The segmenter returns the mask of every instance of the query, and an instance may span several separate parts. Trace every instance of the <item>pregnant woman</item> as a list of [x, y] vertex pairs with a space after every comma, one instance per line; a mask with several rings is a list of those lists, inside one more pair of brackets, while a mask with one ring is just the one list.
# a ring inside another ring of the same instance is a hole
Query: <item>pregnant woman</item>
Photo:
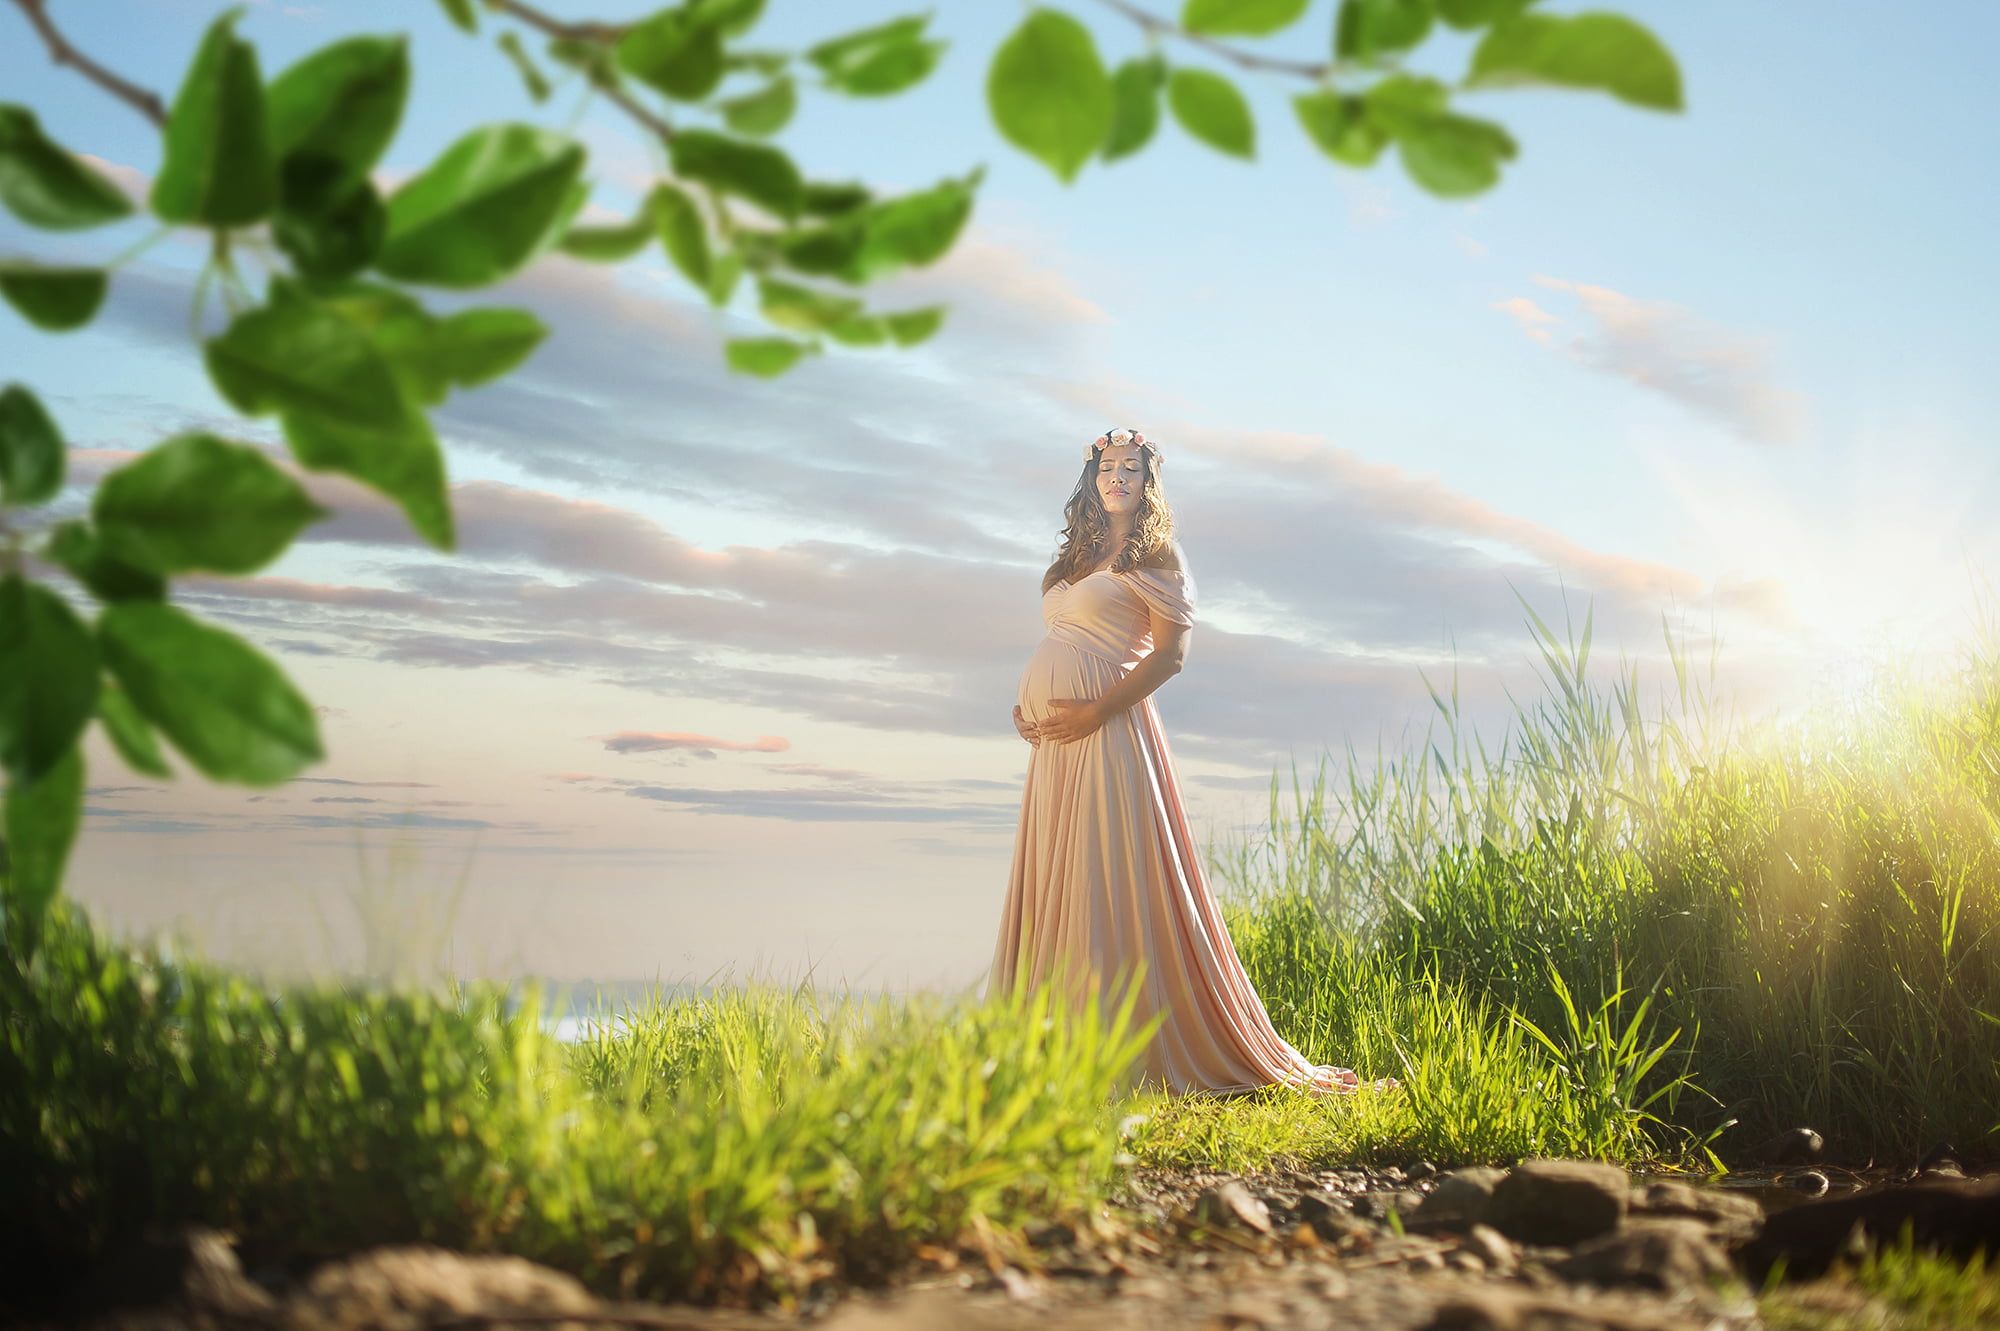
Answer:
[[1233, 947], [1193, 842], [1172, 757], [1151, 693], [1181, 668], [1194, 611], [1195, 584], [1174, 538], [1172, 514], [1160, 486], [1161, 450], [1140, 432], [1118, 428], [1086, 444], [1084, 469], [1066, 506], [1062, 548], [1043, 580], [1042, 613], [1048, 631], [1021, 675], [1014, 723], [1032, 746], [1003, 917], [989, 979], [989, 996], [1033, 986], [1060, 969], [1077, 984], [1093, 983], [1113, 1006], [1126, 992], [1113, 986], [1145, 962], [1134, 1022], [1165, 1014], [1135, 1074], [1175, 1091], [1241, 1092], [1280, 1082], [1322, 1091], [1350, 1091], [1358, 1079], [1347, 1069], [1314, 1064], [1277, 1034]]

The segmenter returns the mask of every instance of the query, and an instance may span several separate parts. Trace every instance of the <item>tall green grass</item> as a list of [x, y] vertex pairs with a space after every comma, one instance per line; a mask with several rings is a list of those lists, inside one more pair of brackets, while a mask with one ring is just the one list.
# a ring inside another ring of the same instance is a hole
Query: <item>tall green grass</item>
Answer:
[[[2000, 1102], [2000, 634], [1983, 618], [1947, 676], [1901, 669], [1845, 704], [1750, 728], [1728, 724], [1693, 671], [1669, 632], [1676, 687], [1649, 715], [1631, 664], [1602, 685], [1589, 675], [1590, 627], [1560, 637], [1529, 610], [1543, 662], [1544, 696], [1518, 705], [1508, 732], [1491, 744], [1465, 726], [1456, 693], [1433, 689], [1437, 719], [1423, 749], [1364, 764], [1351, 751], [1337, 780], [1323, 761], [1309, 785], [1295, 773], [1287, 805], [1274, 778], [1268, 829], [1216, 853], [1240, 951], [1280, 1025], [1305, 1032], [1325, 1058], [1380, 1056], [1370, 985], [1447, 985], [1544, 1033], [1568, 1032], [1548, 1047], [1597, 1051], [1599, 1082], [1641, 1071], [1632, 1053], [1676, 1039], [1623, 1093], [1633, 1105], [1664, 1091], [1650, 1111], [1718, 1143], [1724, 1158], [1775, 1130], [1807, 1123], [1825, 1132], [1839, 1157], [1907, 1161], [1940, 1138], [1991, 1156]], [[1579, 1008], [1608, 1019], [1595, 1036], [1578, 1023]]]

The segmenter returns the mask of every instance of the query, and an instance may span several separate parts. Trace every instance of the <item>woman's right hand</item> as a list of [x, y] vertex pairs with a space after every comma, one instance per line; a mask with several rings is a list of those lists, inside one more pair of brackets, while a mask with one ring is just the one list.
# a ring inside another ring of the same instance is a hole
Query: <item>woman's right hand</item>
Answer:
[[1013, 718], [1017, 729], [1024, 739], [1034, 746], [1038, 747], [1041, 741], [1035, 724], [1027, 721], [1018, 703], [1013, 710]]

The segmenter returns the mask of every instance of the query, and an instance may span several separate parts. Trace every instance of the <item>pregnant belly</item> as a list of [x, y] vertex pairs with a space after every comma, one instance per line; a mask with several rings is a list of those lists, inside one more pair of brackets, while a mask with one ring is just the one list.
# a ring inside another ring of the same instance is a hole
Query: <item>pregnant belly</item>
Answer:
[[1017, 691], [1017, 702], [1028, 722], [1039, 722], [1050, 718], [1058, 710], [1049, 706], [1051, 699], [1068, 698], [1094, 700], [1110, 689], [1123, 674], [1118, 665], [1052, 636], [1043, 639], [1030, 658], [1021, 675]]

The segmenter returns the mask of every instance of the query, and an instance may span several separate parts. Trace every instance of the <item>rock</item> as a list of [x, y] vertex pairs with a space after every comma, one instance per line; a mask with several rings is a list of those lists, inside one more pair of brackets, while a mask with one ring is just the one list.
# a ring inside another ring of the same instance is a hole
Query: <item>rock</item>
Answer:
[[1503, 1274], [1514, 1269], [1518, 1263], [1518, 1256], [1505, 1237], [1488, 1225], [1475, 1224], [1470, 1227], [1463, 1240], [1464, 1249], [1478, 1257], [1489, 1270]]
[[1817, 1277], [1849, 1250], [1850, 1236], [1855, 1233], [1880, 1241], [1895, 1241], [1906, 1224], [1917, 1246], [1942, 1248], [1966, 1261], [1977, 1248], [1991, 1246], [2000, 1231], [2000, 1177], [1976, 1181], [1943, 1181], [1911, 1184], [1848, 1197], [1805, 1202], [1768, 1216], [1758, 1237], [1738, 1254], [1754, 1281], [1761, 1281], [1781, 1256], [1785, 1261], [1787, 1278]]
[[1274, 1230], [1267, 1204], [1252, 1194], [1244, 1184], [1234, 1179], [1205, 1189], [1195, 1200], [1191, 1211], [1197, 1220], [1212, 1227], [1237, 1226], [1267, 1235]]
[[1412, 1182], [1418, 1182], [1436, 1177], [1439, 1171], [1435, 1165], [1428, 1161], [1420, 1160], [1409, 1167], [1406, 1173], [1408, 1179]]
[[1917, 1167], [1918, 1173], [1947, 1167], [1953, 1171], [1962, 1174], [1962, 1169], [1958, 1160], [1956, 1149], [1950, 1142], [1939, 1142], [1931, 1147], [1918, 1161]]
[[1430, 1320], [1422, 1324], [1422, 1331], [1693, 1331], [1705, 1323], [1624, 1309], [1579, 1305], [1572, 1301], [1495, 1286], [1485, 1286], [1455, 1294], [1439, 1304]]
[[588, 1314], [599, 1302], [573, 1277], [514, 1256], [470, 1256], [424, 1246], [380, 1248], [321, 1267], [288, 1303], [282, 1322], [298, 1331], [349, 1331], [363, 1327], [386, 1331], [418, 1331], [438, 1321], [475, 1316], [490, 1316], [504, 1324], [507, 1312]]
[[1300, 1218], [1321, 1239], [1329, 1243], [1338, 1244], [1371, 1231], [1371, 1227], [1347, 1207], [1316, 1194], [1307, 1194], [1301, 1201], [1298, 1211]]
[[1494, 1189], [1507, 1175], [1505, 1170], [1475, 1166], [1442, 1175], [1415, 1214], [1405, 1218], [1414, 1229], [1460, 1229], [1485, 1221], [1490, 1208]]
[[1731, 1242], [1744, 1241], [1754, 1236], [1761, 1228], [1764, 1211], [1755, 1200], [1719, 1187], [1698, 1187], [1676, 1180], [1652, 1180], [1632, 1196], [1629, 1205], [1630, 1214], [1664, 1218], [1684, 1218], [1700, 1221]]
[[1030, 1245], [1037, 1248], [1051, 1248], [1074, 1244], [1078, 1236], [1074, 1227], [1066, 1222], [1037, 1219], [1029, 1222], [1023, 1229], [1023, 1236]]
[[1830, 1181], [1825, 1173], [1815, 1170], [1806, 1170], [1788, 1177], [1785, 1182], [1789, 1188], [1813, 1197], [1824, 1196], [1830, 1189]]
[[1733, 1277], [1733, 1268], [1707, 1228], [1697, 1221], [1685, 1219], [1636, 1219], [1617, 1230], [1579, 1244], [1569, 1257], [1554, 1266], [1555, 1273], [1567, 1280], [1608, 1287], [1631, 1286], [1673, 1295], [1689, 1290], [1707, 1292], [1713, 1283]]
[[270, 1294], [244, 1274], [233, 1246], [221, 1232], [198, 1226], [191, 1226], [143, 1240], [113, 1252], [95, 1269], [72, 1313], [83, 1318], [122, 1309], [163, 1306], [233, 1319], [267, 1318], [278, 1307]]
[[1524, 1242], [1568, 1245], [1614, 1230], [1625, 1215], [1632, 1189], [1625, 1171], [1609, 1165], [1561, 1160], [1535, 1160], [1522, 1163], [1495, 1185], [1486, 1220], [1503, 1234]]
[[1818, 1162], [1824, 1150], [1824, 1139], [1820, 1133], [1808, 1127], [1800, 1127], [1780, 1133], [1760, 1144], [1750, 1153], [1756, 1161], [1770, 1165], [1780, 1165]]

